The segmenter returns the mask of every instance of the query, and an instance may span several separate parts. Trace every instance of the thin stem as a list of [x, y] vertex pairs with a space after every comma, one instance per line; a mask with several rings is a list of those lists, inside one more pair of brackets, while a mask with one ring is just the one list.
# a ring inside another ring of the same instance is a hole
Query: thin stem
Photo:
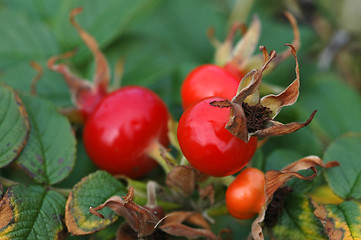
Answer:
[[73, 189], [59, 188], [58, 188], [50, 186], [49, 189], [55, 191], [59, 193], [65, 197], [68, 197], [70, 194], [72, 190]]
[[0, 176], [0, 182], [3, 186], [8, 187], [10, 187], [17, 184], [21, 184], [19, 182], [13, 181], [9, 179], [7, 179], [3, 177]]
[[152, 158], [157, 161], [167, 174], [168, 173], [169, 173], [174, 166], [178, 165], [177, 161], [174, 158], [165, 147], [158, 142], [154, 142], [156, 143], [148, 149], [147, 154]]

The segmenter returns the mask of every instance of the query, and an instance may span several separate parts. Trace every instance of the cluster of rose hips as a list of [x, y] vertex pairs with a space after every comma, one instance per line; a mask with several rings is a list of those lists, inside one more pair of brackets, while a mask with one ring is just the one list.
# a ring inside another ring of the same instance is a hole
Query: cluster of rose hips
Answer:
[[[78, 31], [80, 35], [93, 53], [97, 64], [93, 85], [83, 81], [73, 75], [65, 65], [55, 63], [58, 59], [71, 56], [71, 54], [55, 57], [49, 60], [48, 65], [52, 70], [59, 72], [64, 76], [69, 86], [72, 90], [73, 98], [84, 119], [83, 139], [86, 151], [90, 158], [98, 167], [115, 175], [124, 175], [131, 178], [138, 178], [144, 176], [156, 167], [157, 163], [152, 157], [150, 153], [156, 146], [168, 146], [168, 126], [170, 115], [166, 105], [159, 96], [150, 90], [140, 86], [126, 86], [108, 94], [109, 71], [107, 63], [95, 40], [78, 25], [74, 18], [81, 10], [77, 9], [72, 12], [71, 21]], [[182, 85], [181, 92], [182, 103], [184, 111], [179, 121], [177, 133], [178, 142], [182, 153], [192, 167], [201, 172], [210, 176], [217, 177], [229, 176], [237, 173], [246, 167], [256, 150], [257, 146], [257, 138], [252, 136], [246, 139], [239, 138], [225, 128], [234, 109], [227, 107], [216, 107], [213, 102], [231, 101], [238, 93], [241, 80], [247, 78], [244, 73], [244, 69], [239, 68], [230, 61], [220, 66], [209, 64], [197, 67], [187, 76]], [[246, 219], [252, 217], [259, 212], [265, 200], [264, 191], [265, 180], [264, 173], [257, 169], [249, 167], [242, 171], [228, 187], [226, 194], [226, 203], [230, 214], [239, 219]], [[267, 114], [265, 121], [273, 118], [272, 112], [259, 106], [252, 108], [245, 103], [243, 107], [257, 112], [259, 109]], [[265, 58], [266, 67], [271, 59]], [[254, 75], [260, 74], [253, 72]]]

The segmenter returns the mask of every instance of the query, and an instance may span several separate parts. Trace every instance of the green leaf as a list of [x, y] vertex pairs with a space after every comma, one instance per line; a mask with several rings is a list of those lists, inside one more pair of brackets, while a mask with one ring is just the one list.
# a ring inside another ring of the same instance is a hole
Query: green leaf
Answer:
[[21, 13], [7, 8], [0, 8], [0, 22], [5, 24], [0, 24], [1, 39], [0, 50], [0, 67], [8, 66], [20, 62], [28, 62], [32, 60], [46, 59], [58, 52], [58, 49], [54, 37], [46, 26], [42, 23], [38, 21], [33, 21]]
[[0, 106], [1, 104], [0, 113], [0, 167], [4, 167], [14, 160], [20, 153], [26, 143], [29, 130], [29, 124], [28, 117], [22, 102], [14, 91], [10, 88], [0, 82]]
[[273, 151], [268, 157], [266, 161], [266, 166], [265, 170], [267, 171], [272, 170], [281, 170], [285, 167], [293, 162], [297, 161], [299, 159], [303, 157], [298, 153], [292, 150], [286, 149], [278, 149], [274, 151]]
[[[52, 102], [58, 106], [71, 106], [71, 100], [68, 88], [63, 78], [60, 74], [54, 72], [47, 69], [45, 65], [45, 60], [41, 64], [44, 70], [44, 73], [41, 79], [37, 82], [36, 87], [36, 92], [37, 96], [43, 97]], [[23, 62], [7, 68], [1, 75], [1, 81], [12, 87], [18, 91], [25, 93], [30, 93], [32, 81], [35, 76], [36, 76], [37, 72], [30, 66], [29, 62]]]
[[61, 239], [65, 237], [66, 230], [63, 224], [65, 198], [57, 192], [52, 191], [48, 191], [44, 188], [36, 185], [30, 186], [16, 185], [9, 188], [0, 202], [0, 238], [3, 239]]
[[361, 203], [356, 201], [347, 201], [337, 205], [327, 205], [321, 206], [316, 209], [315, 214], [321, 221], [324, 225], [326, 231], [330, 239], [348, 240], [352, 240], [361, 239], [361, 222], [360, 218], [361, 214]]
[[57, 112], [56, 108], [51, 103], [40, 98], [27, 95], [22, 95], [21, 97], [24, 103], [29, 116], [30, 124], [31, 128], [28, 143], [17, 160], [17, 164], [32, 178], [38, 183], [53, 184], [60, 182], [69, 175], [73, 167], [75, 160], [75, 153], [76, 145], [75, 138], [71, 128], [70, 124], [66, 118]]
[[78, 183], [74, 187], [67, 201], [66, 206], [65, 220], [69, 231], [74, 235], [80, 235], [89, 234], [104, 228], [117, 220], [118, 216], [115, 212], [107, 208], [100, 211], [105, 217], [102, 219], [89, 213], [89, 207], [95, 207], [105, 202], [110, 197], [116, 195], [126, 195], [126, 190], [123, 184], [106, 172], [102, 171], [98, 171], [92, 174], [91, 174], [84, 178]]
[[361, 170], [360, 166], [361, 154], [361, 134], [350, 134], [337, 139], [329, 146], [324, 155], [324, 161], [328, 162], [336, 160], [340, 163], [340, 166], [332, 168], [325, 170], [326, 178], [332, 190], [339, 196], [344, 199], [354, 198], [359, 200], [361, 197]]
[[82, 1], [78, 0], [74, 1], [62, 1], [63, 4], [56, 11], [56, 16], [55, 14], [53, 29], [59, 43], [63, 49], [70, 50], [80, 46], [79, 50], [75, 57], [78, 62], [81, 62], [92, 57], [90, 52], [80, 38], [74, 28], [70, 23], [69, 16], [70, 11], [75, 8], [81, 6], [83, 7], [83, 12], [76, 17], [76, 19], [80, 26], [92, 35], [97, 41], [100, 47], [103, 48], [109, 44], [130, 25], [130, 23], [141, 16], [159, 2], [158, 0], [142, 1], [143, 0], [127, 1], [123, 0], [97, 1], [92, 1], [88, 0]]
[[273, 232], [275, 239], [283, 239], [302, 240], [306, 239], [310, 240], [314, 240], [327, 239], [324, 233], [322, 225], [320, 223], [313, 213], [314, 210], [308, 198], [303, 195], [292, 194], [285, 200], [285, 204], [280, 217], [279, 217], [277, 225], [273, 228]]
[[6, 6], [6, 7], [23, 12], [24, 13], [32, 19], [34, 20], [38, 20], [47, 21], [52, 18], [54, 14], [54, 10], [57, 9], [61, 2], [61, 1], [36, 0], [30, 0], [26, 1], [18, 0], [2, 0]]
[[304, 110], [303, 115], [305, 120], [313, 110], [318, 109], [317, 113], [311, 124], [309, 126], [322, 138], [326, 140], [331, 140], [347, 132], [361, 132], [361, 125], [359, 121], [361, 118], [361, 113], [360, 109], [361, 103], [361, 97], [355, 90], [342, 83], [342, 79], [339, 79], [336, 74], [325, 73], [315, 75], [310, 79], [308, 79], [309, 83], [306, 90], [303, 93], [299, 100]]

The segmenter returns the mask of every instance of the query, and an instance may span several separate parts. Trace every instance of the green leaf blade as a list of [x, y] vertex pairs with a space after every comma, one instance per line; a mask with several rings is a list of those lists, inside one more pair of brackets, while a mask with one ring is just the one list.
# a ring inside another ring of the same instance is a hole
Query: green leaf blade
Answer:
[[273, 232], [276, 239], [281, 239], [304, 240], [302, 239], [314, 240], [327, 239], [324, 233], [322, 226], [314, 215], [313, 212], [314, 210], [308, 198], [303, 195], [291, 194], [287, 199], [277, 225], [273, 228]]
[[24, 62], [28, 62], [32, 60], [46, 59], [58, 52], [58, 48], [54, 37], [44, 24], [39, 21], [32, 21], [25, 15], [20, 12], [5, 8], [0, 9], [0, 22], [8, 24], [0, 24], [1, 39], [0, 52], [0, 66], [2, 67], [12, 65], [15, 63]]
[[70, 124], [66, 118], [56, 111], [55, 107], [51, 103], [36, 97], [25, 95], [21, 95], [27, 109], [31, 126], [28, 143], [17, 160], [17, 164], [32, 178], [37, 182], [51, 185], [59, 182], [65, 179], [71, 172], [75, 162], [76, 143], [74, 135], [72, 132]]
[[352, 134], [339, 138], [330, 145], [326, 151], [324, 155], [324, 161], [328, 162], [336, 160], [340, 163], [340, 166], [328, 169], [325, 172], [326, 179], [328, 182], [332, 190], [339, 196], [344, 199], [351, 199], [349, 198], [360, 199], [361, 197], [361, 170], [360, 166], [361, 146], [361, 134]]
[[0, 167], [4, 167], [10, 163], [18, 156], [25, 145], [27, 140], [29, 130], [29, 126], [28, 117], [22, 102], [21, 101], [13, 90], [3, 84], [0, 84], [0, 103], [2, 107], [0, 109]]
[[361, 102], [361, 97], [355, 90], [342, 83], [343, 80], [338, 77], [337, 75], [329, 73], [321, 73], [313, 76], [309, 81], [310, 83], [307, 87], [306, 91], [302, 94], [302, 98], [299, 100], [304, 111], [302, 114], [305, 119], [313, 110], [318, 109], [317, 113], [311, 124], [309, 126], [322, 138], [327, 141], [332, 140], [347, 132], [361, 132], [361, 125], [358, 123], [361, 118], [361, 112], [360, 108]]
[[104, 209], [100, 211], [105, 217], [102, 219], [89, 213], [89, 207], [95, 207], [105, 202], [110, 197], [116, 195], [126, 195], [126, 190], [123, 184], [106, 172], [102, 171], [98, 171], [92, 174], [91, 174], [84, 178], [78, 183], [74, 187], [66, 203], [66, 213], [65, 218], [68, 229], [73, 235], [83, 235], [92, 233], [108, 226], [117, 220], [118, 216], [116, 213], [109, 209]]
[[57, 192], [49, 191], [42, 187], [34, 185], [32, 186], [16, 185], [8, 189], [8, 190], [0, 203], [0, 214], [1, 218], [0, 229], [0, 238], [3, 239], [59, 239], [60, 236], [64, 236], [66, 230], [63, 224], [65, 198]]

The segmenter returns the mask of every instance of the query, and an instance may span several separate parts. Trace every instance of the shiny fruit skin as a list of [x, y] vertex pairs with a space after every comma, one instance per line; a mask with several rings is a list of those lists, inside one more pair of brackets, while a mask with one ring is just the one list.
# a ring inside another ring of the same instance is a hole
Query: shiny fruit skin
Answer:
[[257, 143], [257, 138], [252, 137], [248, 143], [232, 135], [229, 131], [224, 128], [229, 118], [230, 109], [224, 108], [212, 107], [209, 103], [216, 100], [223, 100], [220, 98], [211, 97], [197, 102], [190, 106], [183, 114], [180, 119], [177, 131], [178, 140], [183, 154], [192, 166], [199, 171], [212, 176], [219, 177], [233, 174], [241, 170], [251, 159], [256, 149]]
[[247, 168], [238, 174], [234, 181], [229, 185], [226, 191], [226, 205], [229, 212], [232, 216], [238, 219], [249, 219], [257, 215], [260, 211], [265, 202], [265, 195], [264, 191], [265, 181], [265, 176], [263, 172], [255, 168]]
[[137, 178], [143, 176], [152, 170], [157, 164], [154, 160], [147, 156], [147, 150], [152, 146], [158, 142], [164, 146], [168, 145], [167, 126], [169, 115], [167, 108], [163, 101], [154, 93], [146, 88], [135, 86], [124, 87], [110, 94], [101, 101], [97, 106], [95, 110], [89, 117], [85, 124], [83, 135], [85, 148], [91, 160], [100, 168], [114, 174], [123, 174], [132, 178]]
[[216, 65], [206, 64], [207, 65], [202, 65], [192, 70], [187, 76], [182, 84], [181, 89], [181, 96], [183, 109], [185, 109], [192, 104], [192, 103], [208, 97], [219, 97], [231, 100], [236, 94], [238, 87], [241, 78], [237, 79], [235, 76], [228, 72], [224, 69]]

